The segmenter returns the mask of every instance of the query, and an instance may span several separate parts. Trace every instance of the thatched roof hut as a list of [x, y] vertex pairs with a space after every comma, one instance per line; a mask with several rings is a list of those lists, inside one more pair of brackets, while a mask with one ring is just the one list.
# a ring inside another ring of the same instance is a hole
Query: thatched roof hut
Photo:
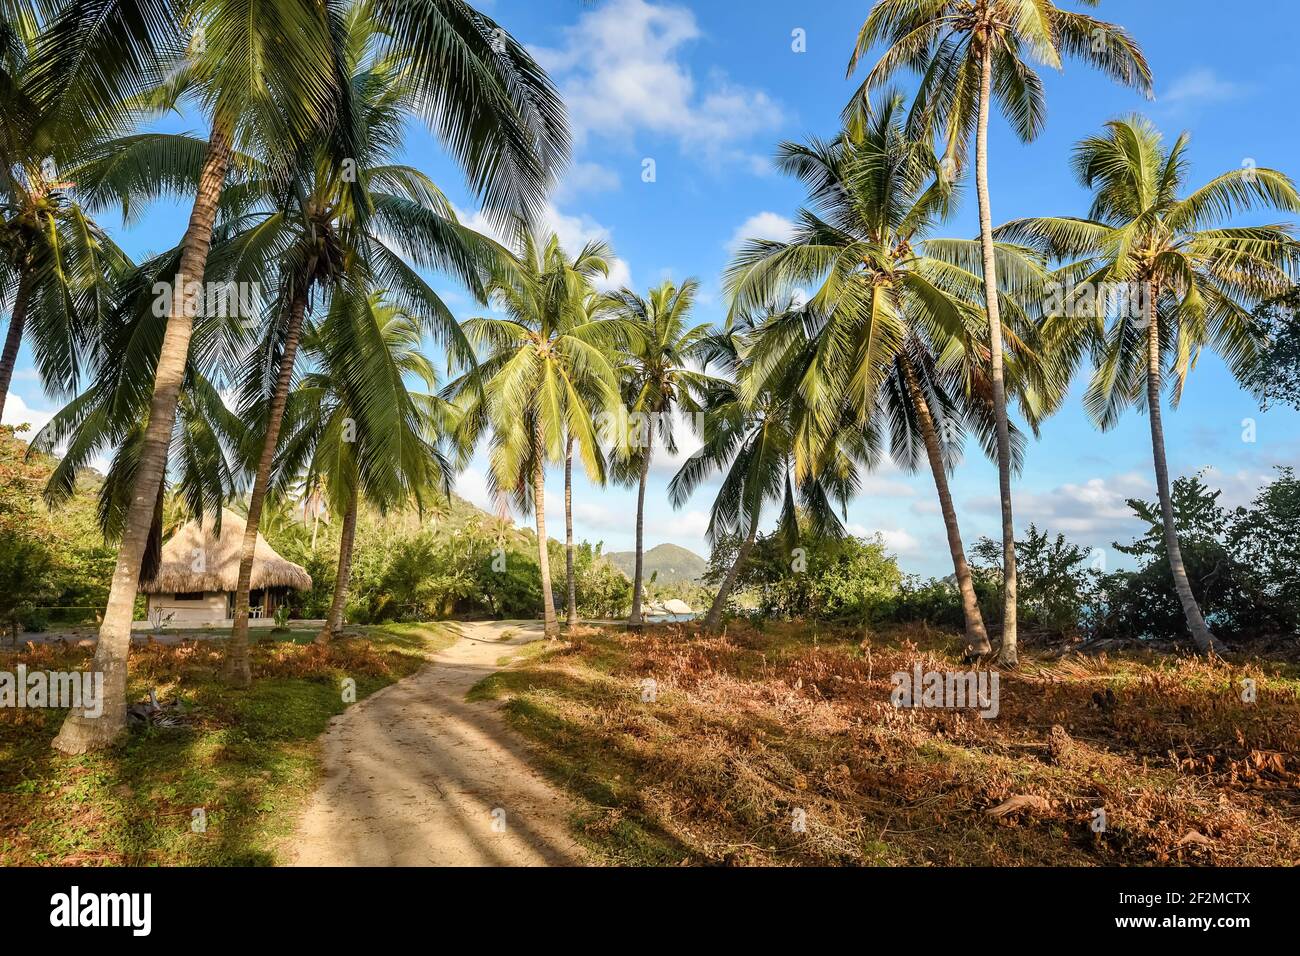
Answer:
[[[204, 526], [193, 520], [180, 528], [162, 547], [160, 564], [157, 574], [150, 580], [141, 582], [139, 590], [147, 595], [183, 592], [233, 592], [237, 588], [241, 546], [246, 527], [245, 519], [228, 509], [223, 509], [220, 534], [215, 533], [214, 522], [210, 521]], [[306, 570], [276, 553], [259, 532], [256, 541], [251, 583], [252, 590], [285, 587], [301, 590], [311, 589], [312, 581]]]

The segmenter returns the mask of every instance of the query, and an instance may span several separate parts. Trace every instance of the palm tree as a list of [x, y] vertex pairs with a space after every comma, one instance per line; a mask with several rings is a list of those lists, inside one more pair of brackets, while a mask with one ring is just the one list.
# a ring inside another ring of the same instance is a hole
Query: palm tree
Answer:
[[[108, 745], [125, 727], [125, 663], [138, 578], [187, 362], [192, 325], [186, 295], [196, 277], [202, 277], [233, 145], [247, 140], [279, 144], [285, 157], [295, 156], [323, 125], [341, 131], [332, 153], [341, 161], [356, 155], [346, 133], [356, 126], [342, 114], [350, 107], [342, 0], [283, 0], [274, 4], [251, 5], [219, 1], [181, 10], [166, 0], [69, 0], [53, 22], [37, 54], [33, 98], [77, 144], [77, 132], [127, 126], [143, 105], [173, 102], [179, 92], [192, 93], [210, 119], [211, 131], [176, 278], [155, 380], [145, 441], [94, 664], [105, 676], [106, 711], [96, 721], [72, 713], [53, 745], [66, 752], [79, 752]], [[493, 216], [529, 215], [540, 207], [549, 179], [567, 152], [568, 138], [558, 94], [530, 55], [492, 21], [458, 0], [378, 0], [373, 8], [392, 47], [409, 53], [422, 115], [433, 124]], [[183, 14], [194, 13], [188, 54], [174, 48]]]
[[632, 604], [629, 624], [637, 628], [642, 624], [644, 509], [646, 487], [657, 431], [670, 454], [677, 452], [672, 419], [675, 411], [699, 411], [697, 397], [709, 383], [708, 377], [690, 366], [702, 355], [701, 348], [711, 329], [706, 323], [689, 328], [686, 324], [698, 291], [698, 282], [690, 278], [679, 286], [668, 280], [650, 291], [647, 299], [626, 288], [610, 296], [624, 324], [629, 351], [623, 364], [625, 400], [634, 424], [614, 451], [616, 473], [626, 481], [635, 471], [638, 488]]
[[[979, 211], [982, 274], [988, 279], [985, 288], [993, 408], [996, 420], [1004, 570], [1004, 618], [999, 661], [1008, 667], [1017, 664], [1016, 574], [1011, 493], [1012, 455], [1004, 376], [1003, 333], [988, 181], [988, 128], [994, 97], [1022, 142], [1034, 139], [1045, 123], [1046, 109], [1041, 81], [1028, 59], [1059, 70], [1064, 55], [1080, 58], [1115, 79], [1151, 94], [1151, 74], [1140, 48], [1124, 29], [1081, 13], [1062, 10], [1050, 0], [878, 0], [861, 29], [848, 68], [850, 76], [873, 46], [881, 42], [887, 47], [846, 109], [846, 117], [857, 124], [870, 109], [870, 93], [888, 83], [902, 68], [919, 73], [920, 84], [908, 128], [913, 137], [939, 137], [944, 143], [944, 173], [952, 177], [965, 159], [973, 126], [976, 140], [976, 182]], [[1082, 0], [1093, 7], [1098, 0]]]
[[[575, 628], [579, 622], [576, 602], [575, 549], [573, 530], [572, 487], [572, 469], [575, 438], [571, 433], [566, 436], [564, 463], [565, 554], [566, 568], [566, 627]], [[584, 297], [581, 311], [577, 315], [578, 321], [583, 324], [599, 320], [608, 311], [608, 300], [594, 292], [587, 293]], [[589, 397], [589, 401], [597, 402], [599, 397]]]
[[[251, 679], [248, 655], [249, 594], [257, 533], [305, 316], [317, 288], [335, 286], [348, 270], [370, 275], [389, 290], [387, 299], [425, 318], [424, 328], [457, 359], [472, 358], [472, 350], [447, 306], [411, 265], [433, 268], [461, 277], [480, 301], [484, 298], [482, 283], [491, 264], [505, 250], [459, 224], [450, 203], [428, 178], [414, 168], [390, 162], [402, 143], [405, 115], [416, 104], [415, 89], [408, 83], [406, 66], [391, 56], [379, 60], [369, 55], [377, 30], [365, 7], [357, 6], [348, 16], [346, 48], [355, 59], [348, 63], [355, 127], [347, 136], [359, 148], [347, 176], [330, 159], [330, 132], [310, 153], [289, 194], [288, 207], [241, 213], [230, 228], [252, 230], [259, 245], [284, 249], [279, 302], [283, 307], [282, 320], [271, 323], [263, 348], [255, 351], [245, 382], [245, 409], [250, 419], [264, 423], [254, 479], [250, 495], [236, 594], [233, 632], [227, 647], [226, 676], [237, 686], [247, 686]], [[265, 371], [278, 368], [271, 395], [267, 395]], [[252, 183], [274, 196], [274, 182]]]
[[1145, 404], [1150, 423], [1156, 481], [1170, 566], [1192, 639], [1201, 653], [1220, 647], [1203, 619], [1182, 560], [1174, 522], [1161, 413], [1161, 394], [1167, 372], [1172, 378], [1174, 403], [1180, 399], [1189, 372], [1203, 348], [1213, 348], [1240, 379], [1248, 376], [1258, 356], [1250, 310], [1255, 304], [1288, 290], [1300, 266], [1300, 248], [1289, 225], [1215, 227], [1216, 223], [1258, 206], [1300, 212], [1300, 198], [1290, 177], [1269, 168], [1229, 170], [1185, 196], [1188, 134], [1165, 148], [1160, 132], [1146, 119], [1135, 117], [1108, 122], [1104, 133], [1079, 142], [1072, 164], [1079, 181], [1095, 195], [1088, 218], [1029, 218], [1011, 222], [997, 230], [1000, 236], [1037, 245], [1048, 254], [1067, 263], [1058, 273], [1067, 290], [1047, 320], [1048, 334], [1060, 354], [1075, 362], [1090, 351], [1096, 367], [1085, 398], [1086, 409], [1103, 430], [1114, 425], [1125, 406]]
[[[76, 492], [78, 475], [103, 453], [113, 453], [105, 479], [99, 489], [98, 520], [107, 541], [121, 540], [133, 497], [148, 420], [150, 385], [162, 345], [161, 330], [152, 312], [154, 284], [174, 274], [181, 250], [174, 249], [131, 270], [113, 284], [106, 318], [86, 341], [90, 384], [72, 399], [33, 437], [32, 448], [60, 455], [43, 494], [51, 507], [66, 501]], [[214, 358], [228, 352], [237, 331], [223, 318], [206, 316], [196, 320], [193, 342], [168, 451], [171, 484], [189, 518], [211, 517], [219, 528], [223, 504], [238, 493], [246, 468], [238, 452], [247, 439], [244, 421], [224, 403], [219, 383], [221, 371]], [[157, 564], [164, 529], [162, 518], [169, 483], [163, 482], [156, 497], [140, 574], [147, 579]]]
[[[727, 273], [733, 313], [757, 310], [808, 283], [817, 288], [804, 309], [792, 309], [768, 322], [754, 344], [752, 392], [765, 387], [767, 375], [780, 374], [809, 337], [818, 343], [792, 387], [805, 408], [796, 427], [796, 479], [814, 476], [813, 461], [834, 439], [843, 404], [848, 404], [862, 426], [880, 411], [890, 418], [894, 453], [903, 465], [915, 466], [918, 438], [931, 465], [963, 607], [968, 653], [985, 654], [990, 651], [947, 482], [947, 471], [958, 459], [963, 425], [975, 428], [991, 453], [995, 448], [987, 347], [982, 344], [984, 294], [977, 242], [929, 238], [930, 232], [953, 208], [953, 186], [941, 175], [929, 144], [910, 141], [903, 130], [901, 97], [889, 93], [864, 123], [829, 142], [781, 145], [777, 165], [806, 182], [812, 207], [799, 210], [796, 233], [788, 243], [756, 239], [744, 245]], [[1064, 391], [1059, 382], [1044, 375], [1025, 341], [1034, 331], [1019, 302], [1037, 293], [1045, 274], [1037, 255], [1004, 243], [995, 248], [1003, 287], [1002, 301], [1010, 317], [1011, 379], [1026, 414], [1035, 422]], [[1018, 452], [1019, 438], [1011, 431], [1012, 449]]]
[[4, 408], [21, 344], [26, 338], [33, 350], [45, 390], [62, 395], [75, 391], [87, 340], [102, 321], [112, 282], [132, 266], [129, 260], [73, 199], [72, 183], [58, 171], [55, 161], [43, 150], [55, 133], [45, 122], [31, 96], [31, 61], [37, 26], [30, 16], [0, 23], [0, 304], [9, 302], [10, 320], [0, 355], [0, 415]]
[[525, 514], [531, 508], [535, 517], [542, 584], [544, 629], [547, 637], [558, 637], [545, 525], [545, 465], [564, 457], [568, 438], [575, 440], [588, 475], [601, 482], [606, 472], [596, 434], [596, 418], [618, 404], [618, 385], [608, 355], [618, 333], [618, 323], [585, 314], [584, 303], [594, 277], [607, 274], [610, 249], [602, 242], [589, 243], [570, 261], [554, 234], [541, 245], [531, 233], [524, 232], [516, 259], [489, 282], [488, 291], [507, 318], [471, 318], [463, 324], [470, 341], [488, 348], [479, 365], [451, 384], [445, 392], [457, 401], [462, 417], [458, 442], [467, 458], [485, 428], [492, 430], [490, 488], [494, 495], [509, 491]]
[[328, 643], [341, 627], [349, 585], [358, 514], [362, 501], [384, 512], [406, 506], [412, 499], [419, 505], [431, 493], [449, 498], [451, 469], [438, 445], [451, 428], [451, 410], [438, 397], [411, 391], [405, 381], [412, 377], [433, 390], [437, 385], [434, 367], [422, 351], [424, 322], [384, 302], [380, 294], [365, 295], [350, 286], [334, 293], [328, 314], [318, 326], [309, 325], [303, 335], [303, 351], [316, 368], [304, 374], [290, 398], [284, 417], [284, 436], [277, 453], [273, 493], [277, 499], [304, 478], [310, 487], [319, 482], [332, 513], [342, 515], [339, 559], [331, 606], [316, 643]]
[[730, 538], [740, 538], [738, 551], [702, 624], [706, 633], [718, 630], [727, 600], [755, 544], [765, 506], [779, 504], [778, 524], [790, 548], [797, 546], [801, 512], [814, 534], [838, 536], [844, 532], [833, 505], [844, 508], [857, 486], [857, 464], [874, 465], [878, 451], [875, 431], [857, 426], [852, 415], [843, 415], [833, 441], [826, 443], [816, 475], [798, 483], [798, 499], [793, 475], [798, 414], [794, 407], [799, 374], [816, 346], [812, 338], [802, 343], [803, 362], [796, 359], [784, 364], [781, 375], [769, 376], [752, 397], [745, 397], [754, 366], [748, 355], [751, 345], [766, 333], [766, 322], [738, 321], [727, 333], [703, 339], [697, 351], [726, 375], [709, 381], [703, 392], [704, 415], [697, 419], [703, 447], [684, 464], [668, 485], [673, 507], [683, 507], [693, 492], [715, 472], [725, 473], [711, 509], [707, 535], [714, 550]]

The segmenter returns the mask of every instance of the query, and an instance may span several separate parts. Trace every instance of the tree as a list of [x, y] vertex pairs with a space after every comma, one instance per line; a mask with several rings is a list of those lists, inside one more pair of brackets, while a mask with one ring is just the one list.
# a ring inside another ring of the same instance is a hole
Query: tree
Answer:
[[74, 199], [73, 184], [45, 148], [59, 135], [39, 109], [32, 95], [36, 18], [24, 17], [0, 23], [0, 306], [8, 301], [10, 318], [0, 355], [0, 411], [2, 415], [21, 345], [26, 340], [33, 351], [45, 390], [62, 395], [75, 391], [87, 340], [101, 323], [108, 304], [109, 288], [131, 262]]
[[[796, 409], [797, 380], [804, 366], [799, 360], [786, 363], [782, 377], [770, 377], [753, 396], [746, 397], [754, 366], [749, 357], [751, 343], [768, 333], [767, 320], [754, 323], [745, 318], [725, 334], [702, 339], [697, 352], [718, 366], [726, 376], [705, 380], [701, 389], [704, 413], [700, 418], [703, 447], [683, 465], [668, 486], [673, 506], [682, 507], [696, 489], [716, 471], [724, 474], [711, 510], [707, 534], [716, 556], [732, 539], [740, 539], [732, 561], [719, 580], [717, 592], [703, 623], [704, 631], [717, 631], [730, 594], [744, 570], [757, 539], [763, 511], [768, 504], [779, 504], [778, 528], [788, 556], [800, 543], [800, 520], [818, 538], [838, 537], [844, 533], [833, 506], [844, 508], [856, 484], [856, 464], [874, 462], [876, 437], [845, 414], [833, 439], [820, 446], [824, 460], [796, 485], [794, 459], [799, 413]], [[809, 340], [801, 345], [806, 356], [817, 347]]]
[[955, 176], [967, 153], [972, 127], [976, 138], [975, 176], [979, 209], [981, 260], [991, 358], [990, 373], [996, 430], [1002, 521], [1004, 592], [1004, 617], [999, 660], [1006, 666], [1017, 664], [1015, 542], [1010, 483], [1013, 467], [1005, 381], [998, 259], [994, 244], [988, 178], [988, 126], [995, 97], [1021, 141], [1032, 141], [1045, 123], [1046, 109], [1041, 81], [1028, 59], [1060, 69], [1063, 55], [1078, 57], [1119, 81], [1151, 93], [1151, 74], [1141, 50], [1124, 29], [1081, 13], [1062, 10], [1050, 0], [878, 0], [861, 29], [848, 68], [850, 76], [874, 44], [887, 46], [845, 112], [850, 121], [859, 122], [870, 112], [870, 95], [903, 68], [917, 72], [922, 77], [908, 127], [914, 137], [939, 137], [944, 143], [944, 174]]
[[[284, 156], [292, 157], [325, 125], [346, 131], [356, 128], [350, 120], [334, 122], [336, 109], [349, 107], [342, 7], [338, 0], [293, 0], [254, 6], [217, 0], [197, 7], [187, 55], [175, 48], [181, 33], [177, 8], [164, 0], [70, 0], [53, 23], [37, 59], [36, 102], [51, 106], [62, 128], [72, 132], [126, 125], [144, 102], [159, 102], [158, 79], [163, 78], [163, 102], [173, 102], [179, 92], [192, 92], [212, 122], [203, 167], [175, 279], [136, 484], [120, 548], [119, 563], [96, 652], [96, 668], [105, 674], [106, 711], [94, 722], [72, 713], [53, 745], [67, 753], [107, 746], [125, 727], [125, 665], [135, 593], [186, 365], [192, 325], [190, 286], [203, 273], [233, 144], [250, 136], [282, 146]], [[505, 31], [460, 0], [379, 0], [373, 8], [392, 46], [410, 52], [422, 115], [433, 124], [494, 216], [529, 215], [540, 206], [548, 180], [567, 152], [568, 139], [558, 95], [532, 59]], [[349, 156], [350, 144], [341, 141], [336, 155]]]
[[436, 372], [421, 350], [424, 325], [411, 315], [384, 302], [381, 295], [343, 287], [332, 296], [330, 310], [321, 323], [306, 330], [302, 347], [317, 368], [303, 375], [286, 408], [284, 438], [277, 454], [273, 492], [277, 496], [305, 476], [309, 484], [321, 479], [331, 512], [342, 517], [337, 574], [329, 611], [315, 642], [325, 644], [341, 629], [348, 594], [358, 514], [363, 501], [385, 513], [433, 495], [450, 496], [451, 466], [438, 445], [452, 429], [452, 411], [436, 396], [411, 391], [405, 383], [408, 376], [436, 389]]
[[[787, 296], [808, 283], [817, 290], [806, 302], [765, 327], [754, 348], [755, 382], [787, 363], [810, 337], [817, 343], [790, 386], [807, 408], [795, 442], [797, 476], [808, 474], [810, 455], [834, 442], [827, 427], [839, 427], [840, 406], [847, 404], [862, 427], [877, 413], [889, 419], [894, 456], [906, 467], [919, 465], [918, 447], [924, 448], [936, 486], [963, 607], [969, 654], [987, 654], [990, 649], [948, 487], [947, 472], [959, 458], [965, 426], [974, 427], [990, 453], [996, 455], [996, 430], [990, 392], [991, 363], [982, 340], [984, 298], [977, 243], [930, 236], [954, 205], [953, 186], [941, 175], [930, 145], [909, 140], [903, 130], [901, 97], [889, 93], [857, 131], [849, 130], [832, 141], [781, 145], [777, 165], [808, 185], [811, 208], [801, 209], [790, 241], [753, 240], [741, 248], [726, 277], [735, 310], [751, 309]], [[1036, 295], [1046, 274], [1037, 255], [1004, 243], [995, 248], [1004, 289], [1002, 299], [1009, 315], [1010, 381], [1028, 418], [1037, 422], [1061, 391], [1044, 372], [1031, 349], [1033, 330], [1019, 302]], [[1018, 464], [1020, 437], [1012, 432], [1012, 449]]]
[[1054, 217], [1016, 220], [998, 229], [999, 236], [1033, 244], [1065, 264], [1057, 273], [1064, 291], [1047, 309], [1053, 350], [1074, 363], [1090, 353], [1096, 367], [1085, 398], [1085, 408], [1102, 429], [1113, 427], [1125, 407], [1145, 404], [1150, 424], [1156, 483], [1170, 568], [1192, 639], [1202, 654], [1218, 647], [1192, 591], [1180, 551], [1167, 467], [1161, 407], [1166, 370], [1172, 375], [1173, 399], [1176, 405], [1196, 358], [1205, 347], [1215, 349], [1238, 378], [1247, 378], [1259, 357], [1250, 311], [1251, 304], [1286, 292], [1300, 259], [1300, 248], [1287, 225], [1212, 228], [1215, 222], [1261, 206], [1300, 212], [1300, 195], [1287, 175], [1265, 168], [1227, 171], [1184, 197], [1189, 136], [1182, 134], [1172, 147], [1165, 147], [1160, 133], [1147, 119], [1134, 117], [1108, 122], [1104, 133], [1079, 142], [1072, 163], [1079, 181], [1095, 194], [1088, 218]]
[[638, 491], [635, 536], [635, 559], [630, 624], [636, 628], [642, 625], [644, 512], [645, 492], [657, 431], [669, 453], [677, 452], [673, 428], [673, 413], [698, 411], [697, 395], [708, 385], [707, 377], [691, 366], [701, 354], [701, 347], [711, 328], [706, 323], [687, 328], [687, 319], [694, 305], [699, 283], [691, 278], [679, 286], [668, 280], [650, 291], [647, 299], [626, 288], [610, 296], [614, 306], [624, 321], [629, 351], [622, 366], [626, 407], [632, 415], [631, 426], [613, 450], [616, 474], [627, 480], [635, 468]]
[[1296, 321], [1300, 308], [1300, 286], [1295, 286], [1286, 293], [1260, 304], [1254, 312], [1257, 335], [1262, 339], [1260, 361], [1247, 377], [1244, 383], [1260, 397], [1261, 406], [1265, 408], [1274, 403], [1282, 403], [1300, 410], [1300, 322]]
[[502, 266], [488, 284], [489, 295], [507, 318], [477, 317], [462, 323], [471, 341], [488, 352], [475, 367], [450, 385], [445, 393], [456, 402], [462, 415], [457, 438], [466, 458], [487, 428], [491, 433], [489, 488], [494, 495], [510, 493], [525, 515], [531, 509], [535, 518], [542, 586], [544, 628], [548, 638], [558, 637], [545, 522], [545, 463], [563, 459], [570, 436], [577, 444], [587, 473], [599, 481], [606, 473], [596, 431], [596, 416], [618, 404], [618, 385], [608, 355], [618, 333], [618, 323], [586, 316], [582, 307], [594, 276], [608, 274], [609, 247], [602, 242], [589, 243], [571, 260], [554, 234], [542, 242], [526, 230], [520, 235], [518, 256]]
[[[158, 0], [72, 0], [52, 24], [37, 55], [37, 103], [46, 105], [65, 131], [130, 123], [140, 111], [140, 95], [157, 97], [157, 79], [171, 69], [165, 92], [191, 91], [204, 106], [212, 128], [174, 282], [170, 282], [170, 305], [155, 375], [148, 419], [119, 551], [119, 561], [96, 651], [95, 668], [104, 673], [104, 712], [97, 720], [71, 713], [54, 742], [55, 749], [74, 754], [109, 745], [125, 727], [126, 658], [138, 582], [166, 466], [168, 449], [186, 370], [198, 290], [204, 273], [218, 206], [236, 140], [256, 130], [267, 141], [283, 142], [290, 153], [337, 103], [335, 32], [339, 9], [329, 0], [288, 0], [273, 7], [215, 3], [202, 8], [188, 52], [176, 49], [182, 10]], [[285, 35], [296, 37], [292, 45], [282, 43]]]
[[[42, 492], [49, 507], [65, 506], [78, 491], [80, 475], [101, 455], [111, 454], [106, 476], [98, 487], [97, 522], [106, 542], [120, 542], [133, 498], [147, 427], [151, 383], [159, 360], [163, 337], [153, 312], [154, 284], [174, 275], [181, 251], [175, 248], [132, 269], [113, 285], [106, 320], [87, 344], [88, 385], [53, 416], [32, 439], [33, 450], [49, 454], [61, 452]], [[237, 324], [219, 316], [202, 316], [195, 320], [190, 354], [168, 448], [169, 481], [160, 485], [153, 505], [147, 547], [142, 558], [141, 576], [148, 577], [160, 558], [164, 507], [170, 489], [178, 495], [188, 518], [210, 517], [219, 529], [223, 504], [237, 493], [245, 470], [237, 451], [247, 438], [242, 418], [224, 403], [217, 380], [221, 372], [214, 358], [228, 352], [238, 340]]]
[[[231, 227], [254, 232], [258, 246], [284, 249], [275, 316], [262, 348], [254, 351], [245, 379], [244, 407], [247, 417], [262, 424], [252, 432], [261, 439], [250, 497], [236, 592], [233, 632], [227, 647], [226, 676], [239, 687], [251, 681], [248, 656], [249, 600], [256, 539], [306, 313], [318, 287], [334, 287], [348, 271], [370, 276], [387, 287], [389, 299], [423, 318], [424, 328], [456, 358], [472, 358], [472, 350], [447, 306], [411, 265], [440, 269], [461, 278], [481, 302], [484, 296], [482, 282], [495, 257], [506, 254], [500, 247], [459, 224], [450, 203], [428, 178], [415, 169], [390, 162], [402, 142], [404, 120], [417, 102], [405, 62], [392, 55], [380, 59], [371, 53], [378, 30], [363, 4], [352, 9], [346, 23], [351, 110], [338, 112], [356, 123], [342, 138], [358, 147], [342, 166], [330, 152], [339, 134], [331, 129], [309, 148], [284, 205], [242, 212]], [[264, 179], [245, 191], [273, 196], [284, 191]], [[275, 370], [271, 394], [266, 389], [267, 370]], [[353, 530], [345, 513], [344, 531]]]
[[[566, 436], [564, 464], [565, 553], [566, 581], [566, 625], [571, 628], [577, 626], [579, 620], [577, 574], [575, 567], [575, 549], [572, 514], [572, 467], [575, 438], [572, 433]], [[576, 313], [577, 320], [583, 324], [600, 319], [608, 315], [609, 303], [605, 298], [592, 291], [584, 294], [581, 312]], [[598, 405], [598, 396], [588, 396], [588, 401]], [[598, 447], [597, 455], [602, 454]]]

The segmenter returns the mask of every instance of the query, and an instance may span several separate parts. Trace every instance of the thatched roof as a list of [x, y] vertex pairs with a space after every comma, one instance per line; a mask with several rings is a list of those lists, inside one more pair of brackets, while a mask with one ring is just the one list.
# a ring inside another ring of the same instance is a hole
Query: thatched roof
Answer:
[[[217, 592], [234, 591], [237, 585], [242, 541], [246, 527], [245, 519], [228, 509], [223, 509], [220, 536], [214, 533], [214, 522], [210, 521], [204, 527], [194, 520], [183, 526], [163, 545], [159, 570], [151, 581], [141, 581], [139, 590], [146, 594], [213, 591]], [[283, 558], [273, 550], [259, 532], [256, 542], [251, 584], [254, 589], [283, 586], [304, 590], [312, 586], [311, 578], [304, 568]], [[200, 554], [202, 570], [195, 570]]]

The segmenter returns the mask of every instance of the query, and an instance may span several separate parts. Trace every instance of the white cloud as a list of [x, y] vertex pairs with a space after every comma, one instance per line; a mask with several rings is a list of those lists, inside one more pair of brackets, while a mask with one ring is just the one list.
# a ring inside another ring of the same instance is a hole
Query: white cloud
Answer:
[[[1128, 472], [1103, 478], [1095, 477], [1081, 483], [1067, 483], [1047, 492], [1037, 492], [1022, 488], [1012, 489], [1017, 528], [1020, 533], [1031, 521], [1040, 529], [1054, 534], [1063, 533], [1069, 537], [1101, 539], [1140, 530], [1140, 525], [1125, 501], [1130, 498], [1154, 499], [1154, 483], [1148, 475], [1138, 472]], [[991, 495], [970, 502], [971, 509], [991, 516], [1000, 513], [999, 500]]]
[[685, 7], [655, 4], [641, 0], [611, 0], [582, 15], [575, 26], [567, 29], [562, 47], [533, 49], [534, 55], [560, 84], [579, 145], [590, 136], [627, 137], [640, 130], [675, 138], [681, 147], [713, 160], [734, 158], [753, 162], [751, 157], [734, 145], [781, 123], [782, 109], [765, 92], [733, 83], [721, 71], [711, 71], [704, 84], [698, 82], [690, 66], [682, 58], [683, 46], [702, 37], [694, 13]]
[[494, 514], [496, 506], [489, 492], [486, 475], [476, 467], [467, 467], [456, 479], [453, 490], [456, 494], [482, 509]]
[[667, 523], [663, 535], [670, 540], [679, 537], [688, 537], [698, 539], [704, 539], [709, 522], [709, 515], [706, 511], [692, 510], [675, 515], [673, 519]]
[[900, 528], [870, 528], [865, 525], [857, 523], [850, 523], [845, 526], [846, 530], [851, 534], [857, 537], [868, 538], [880, 537], [889, 551], [898, 556], [913, 556], [922, 553], [922, 543], [917, 537], [907, 530]]
[[621, 186], [621, 179], [617, 172], [608, 167], [595, 162], [574, 162], [563, 175], [553, 193], [555, 201], [567, 201], [581, 195], [596, 194], [619, 190]]
[[46, 424], [53, 416], [53, 411], [33, 408], [27, 405], [22, 397], [11, 390], [6, 399], [1, 424], [13, 426], [25, 424], [28, 428], [16, 433], [18, 437], [28, 440]]
[[1209, 466], [1204, 469], [1203, 480], [1210, 488], [1221, 491], [1219, 506], [1226, 508], [1233, 508], [1247, 505], [1251, 502], [1262, 487], [1277, 479], [1276, 471], [1261, 472], [1244, 469], [1239, 469], [1233, 472], [1226, 472], [1214, 466]]
[[669, 452], [657, 433], [651, 459], [651, 471], [670, 477], [678, 472], [682, 466], [702, 445], [697, 432], [680, 411], [675, 410], [670, 417], [673, 438], [677, 449], [675, 453]]
[[[610, 230], [586, 214], [571, 215], [562, 212], [552, 203], [546, 203], [535, 227], [539, 235], [546, 236], [553, 232], [559, 237], [562, 247], [573, 256], [588, 242], [600, 240], [612, 242], [612, 235]], [[504, 245], [513, 246], [512, 239], [503, 233], [481, 212], [467, 213], [456, 208], [456, 215], [462, 224], [495, 239]], [[593, 284], [598, 291], [607, 291], [633, 285], [630, 269], [624, 260], [615, 257], [610, 262], [610, 270], [607, 278], [598, 277]]]
[[1158, 97], [1158, 101], [1164, 105], [1173, 106], [1183, 104], [1201, 104], [1230, 101], [1247, 93], [1247, 86], [1219, 77], [1213, 69], [1199, 68], [1185, 73], [1176, 78], [1166, 91]]
[[734, 255], [749, 239], [764, 239], [784, 242], [790, 240], [794, 232], [794, 223], [785, 217], [771, 211], [764, 211], [752, 216], [738, 226], [726, 244], [728, 251]]

